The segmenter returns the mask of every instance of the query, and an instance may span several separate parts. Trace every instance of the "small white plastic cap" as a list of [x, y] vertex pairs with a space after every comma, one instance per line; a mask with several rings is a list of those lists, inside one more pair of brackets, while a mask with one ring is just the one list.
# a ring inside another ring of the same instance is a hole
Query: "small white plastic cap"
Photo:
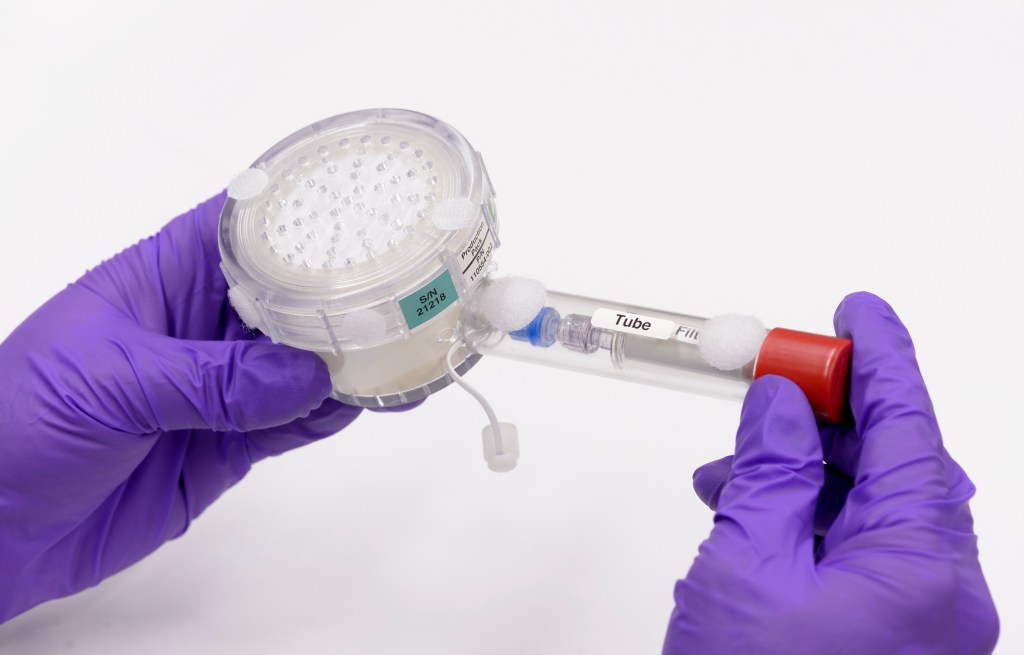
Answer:
[[509, 472], [516, 467], [520, 453], [517, 427], [513, 424], [499, 421], [498, 426], [500, 430], [500, 439], [496, 437], [490, 423], [482, 429], [484, 457], [490, 470], [496, 472]]

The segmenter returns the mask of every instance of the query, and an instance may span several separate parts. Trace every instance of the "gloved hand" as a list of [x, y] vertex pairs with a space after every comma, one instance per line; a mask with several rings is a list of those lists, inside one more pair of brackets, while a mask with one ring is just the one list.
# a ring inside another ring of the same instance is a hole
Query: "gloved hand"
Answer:
[[218, 268], [217, 221], [226, 197], [222, 193], [171, 222], [160, 233], [108, 260], [44, 304], [0, 344], [0, 622], [44, 601], [80, 591], [127, 567], [186, 530], [190, 521], [245, 475], [256, 461], [334, 434], [354, 420], [361, 410], [327, 399], [331, 388], [327, 366], [316, 354], [271, 343], [246, 331], [227, 301], [225, 281]]
[[734, 456], [708, 464], [694, 472], [694, 485], [700, 497], [716, 511], [714, 526], [685, 579], [678, 581], [664, 653], [719, 654], [969, 655], [992, 652], [998, 636], [998, 618], [981, 570], [968, 502], [976, 489], [945, 449], [908, 332], [888, 305], [870, 293], [847, 296], [835, 315], [836, 333], [854, 339], [850, 396], [854, 424], [818, 427], [804, 394], [788, 380], [768, 375], [752, 384], [743, 407]]

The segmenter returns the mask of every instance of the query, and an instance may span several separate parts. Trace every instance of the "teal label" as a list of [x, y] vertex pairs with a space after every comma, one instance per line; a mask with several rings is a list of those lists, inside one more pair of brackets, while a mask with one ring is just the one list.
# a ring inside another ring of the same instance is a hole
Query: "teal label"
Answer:
[[458, 299], [449, 270], [445, 270], [430, 282], [419, 289], [399, 300], [400, 307], [410, 330], [414, 329], [429, 320], [436, 316]]

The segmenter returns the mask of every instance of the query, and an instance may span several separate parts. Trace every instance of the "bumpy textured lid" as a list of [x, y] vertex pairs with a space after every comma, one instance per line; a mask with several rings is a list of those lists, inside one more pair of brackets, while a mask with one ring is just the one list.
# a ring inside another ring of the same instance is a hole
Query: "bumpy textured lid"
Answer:
[[[305, 127], [273, 146], [231, 182], [221, 219], [220, 240], [224, 272], [233, 290], [232, 302], [276, 340], [312, 350], [335, 351], [387, 342], [415, 329], [394, 301], [435, 278], [446, 268], [452, 272], [452, 285], [461, 294], [477, 282], [459, 259], [475, 254], [487, 234], [492, 248], [497, 244], [492, 190], [480, 157], [461, 134], [437, 119], [406, 110], [374, 109], [340, 115]], [[345, 336], [359, 332], [342, 328], [347, 313], [362, 312], [359, 323], [379, 326], [369, 343], [348, 343]], [[368, 322], [366, 312], [377, 313]]]

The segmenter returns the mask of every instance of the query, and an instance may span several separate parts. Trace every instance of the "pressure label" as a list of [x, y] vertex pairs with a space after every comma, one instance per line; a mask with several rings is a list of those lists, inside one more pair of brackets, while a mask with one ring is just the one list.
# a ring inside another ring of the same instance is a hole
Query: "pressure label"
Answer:
[[477, 225], [471, 237], [457, 257], [466, 285], [471, 287], [483, 276], [496, 244], [494, 236], [486, 219], [482, 218]]
[[458, 295], [454, 286], [450, 271], [446, 269], [431, 281], [419, 289], [400, 299], [399, 304], [410, 331], [436, 316], [458, 299]]

